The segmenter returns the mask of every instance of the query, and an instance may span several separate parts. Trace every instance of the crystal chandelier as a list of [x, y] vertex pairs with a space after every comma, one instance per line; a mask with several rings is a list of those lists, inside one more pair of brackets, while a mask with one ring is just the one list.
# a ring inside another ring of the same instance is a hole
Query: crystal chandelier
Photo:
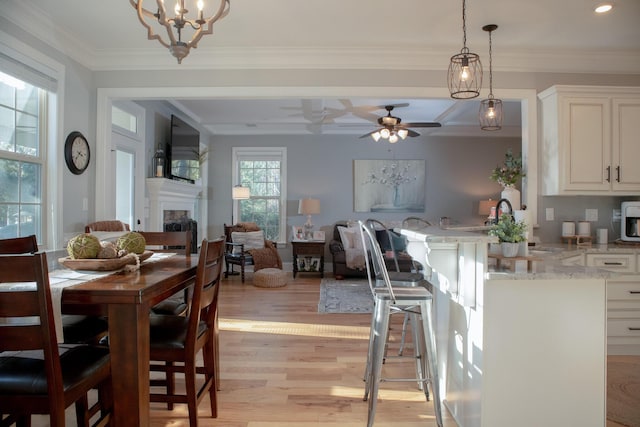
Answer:
[[[197, 6], [198, 10], [196, 19], [189, 19], [187, 15], [189, 11], [185, 7], [185, 0], [177, 0], [174, 9], [175, 17], [168, 16], [165, 7], [164, 0], [156, 0], [157, 12], [152, 12], [143, 7], [143, 0], [130, 0], [131, 5], [137, 10], [138, 17], [143, 26], [147, 29], [147, 36], [149, 40], [156, 39], [164, 46], [168, 48], [172, 55], [176, 57], [179, 65], [188, 54], [191, 48], [196, 48], [202, 36], [213, 32], [213, 24], [220, 19], [224, 18], [230, 11], [230, 0], [219, 0], [220, 4], [216, 13], [206, 19], [203, 12], [204, 4], [203, 0], [197, 0]], [[166, 30], [168, 38], [164, 39], [153, 28], [162, 31], [162, 27]]]
[[462, 0], [463, 34], [463, 47], [459, 53], [451, 57], [448, 72], [448, 86], [451, 97], [455, 99], [468, 99], [478, 97], [482, 83], [482, 66], [478, 55], [470, 52], [466, 45], [466, 1]]
[[481, 101], [479, 111], [479, 117], [480, 125], [482, 130], [493, 131], [502, 129], [503, 109], [503, 105], [502, 100], [494, 98], [492, 91], [492, 32], [496, 30], [498, 26], [494, 24], [491, 24], [483, 26], [483, 30], [489, 32], [489, 79], [490, 85], [488, 98]]

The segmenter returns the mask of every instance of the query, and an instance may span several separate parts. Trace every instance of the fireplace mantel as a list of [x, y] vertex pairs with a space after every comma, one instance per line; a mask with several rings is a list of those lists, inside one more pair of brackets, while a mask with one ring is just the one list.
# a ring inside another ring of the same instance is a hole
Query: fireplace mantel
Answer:
[[198, 220], [197, 202], [202, 192], [202, 187], [199, 185], [163, 178], [147, 178], [146, 183], [149, 196], [149, 231], [163, 231], [163, 212], [166, 210], [184, 210], [189, 211], [190, 218]]

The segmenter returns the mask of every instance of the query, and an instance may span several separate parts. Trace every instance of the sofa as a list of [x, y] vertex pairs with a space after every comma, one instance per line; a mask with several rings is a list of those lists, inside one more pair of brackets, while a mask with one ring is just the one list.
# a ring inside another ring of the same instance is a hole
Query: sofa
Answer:
[[[346, 221], [337, 221], [333, 228], [333, 235], [329, 245], [329, 249], [332, 256], [332, 260], [334, 277], [339, 280], [348, 277], [357, 277], [361, 278], [366, 277], [366, 268], [363, 264], [360, 268], [349, 268], [347, 260], [348, 256], [339, 227], [344, 227], [348, 229], [356, 226]], [[411, 257], [406, 251], [406, 238], [391, 231], [394, 247], [397, 253], [398, 264], [401, 271], [413, 271], [415, 267]], [[386, 230], [376, 230], [376, 237], [385, 256], [385, 263], [389, 271], [395, 271], [395, 264], [392, 256], [390, 252], [391, 248]]]

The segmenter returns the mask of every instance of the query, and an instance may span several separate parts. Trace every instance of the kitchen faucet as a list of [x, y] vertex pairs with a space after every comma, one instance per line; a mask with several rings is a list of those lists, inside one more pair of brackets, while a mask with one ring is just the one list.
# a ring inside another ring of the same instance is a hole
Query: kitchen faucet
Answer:
[[512, 220], [515, 220], [514, 215], [513, 208], [509, 200], [505, 198], [501, 198], [497, 203], [495, 209], [496, 215], [494, 219], [493, 220], [493, 224], [495, 224], [499, 221], [500, 217], [500, 207], [502, 203], [506, 203], [508, 207], [509, 213], [507, 213], [511, 216]]

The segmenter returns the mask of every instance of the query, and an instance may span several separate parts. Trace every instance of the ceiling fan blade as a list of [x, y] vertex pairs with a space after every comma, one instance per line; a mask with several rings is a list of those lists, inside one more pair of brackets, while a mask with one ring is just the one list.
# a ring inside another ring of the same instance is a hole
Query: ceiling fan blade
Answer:
[[416, 137], [421, 135], [419, 133], [414, 131], [410, 129], [406, 129], [408, 132], [408, 137]]
[[360, 139], [364, 138], [369, 137], [373, 134], [379, 131], [381, 129], [377, 129], [375, 130], [374, 130], [359, 137]]
[[407, 103], [400, 103], [396, 104], [388, 104], [377, 106], [378, 109], [387, 109], [387, 107], [391, 107], [391, 111], [392, 110], [395, 108], [402, 108], [407, 107], [411, 104]]
[[402, 123], [403, 127], [407, 128], [411, 127], [415, 127], [420, 128], [420, 127], [424, 128], [441, 127], [441, 123], [437, 122], [419, 122], [415, 123]]

